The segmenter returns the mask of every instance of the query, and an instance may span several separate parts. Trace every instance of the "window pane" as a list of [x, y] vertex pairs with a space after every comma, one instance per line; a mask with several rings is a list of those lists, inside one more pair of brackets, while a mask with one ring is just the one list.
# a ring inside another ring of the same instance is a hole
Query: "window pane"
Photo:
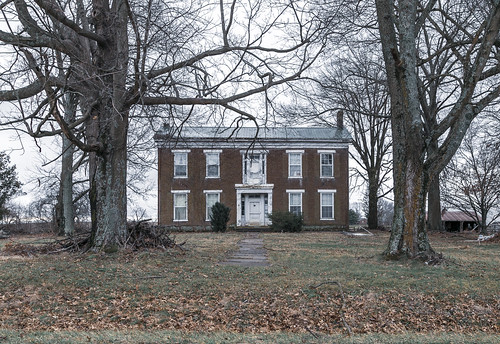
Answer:
[[321, 218], [324, 219], [333, 219], [333, 203], [334, 197], [333, 193], [321, 193]]
[[329, 219], [333, 218], [333, 211], [332, 207], [328, 206], [329, 207], [323, 207], [321, 208], [322, 210], [321, 218], [325, 219]]
[[174, 206], [177, 207], [185, 207], [187, 204], [187, 195], [185, 194], [175, 194], [174, 197]]
[[321, 175], [325, 177], [329, 177], [333, 176], [333, 170], [332, 166], [322, 166]]
[[187, 220], [187, 209], [185, 208], [175, 208], [174, 219], [175, 220]]
[[333, 164], [333, 159], [332, 154], [321, 154], [321, 160], [322, 164], [329, 165]]
[[219, 194], [217, 193], [207, 193], [206, 196], [206, 214], [207, 220], [211, 218], [210, 217], [212, 212], [212, 207], [215, 203], [219, 201]]
[[187, 153], [175, 153], [174, 158], [174, 164], [179, 165], [185, 165], [187, 162]]
[[321, 156], [321, 177], [333, 177], [333, 154], [329, 153], [322, 153]]
[[290, 210], [289, 210], [290, 212], [295, 214], [297, 215], [301, 215], [302, 211], [301, 207], [299, 206], [290, 206]]
[[290, 198], [290, 205], [298, 206], [301, 205], [301, 194], [297, 193], [291, 193], [289, 194]]
[[300, 165], [301, 163], [301, 154], [297, 153], [290, 153], [289, 156], [290, 161], [289, 159], [291, 165]]
[[218, 165], [219, 159], [219, 154], [215, 153], [207, 153], [206, 156], [207, 165]]
[[217, 165], [207, 165], [207, 176], [210, 177], [218, 177], [219, 175], [219, 166]]
[[179, 221], [187, 220], [187, 194], [174, 194], [174, 220]]
[[322, 193], [321, 196], [321, 200], [322, 206], [333, 205], [333, 194], [329, 193]]
[[187, 153], [175, 153], [174, 158], [174, 176], [179, 177], [186, 177], [187, 175]]
[[175, 165], [174, 168], [174, 175], [177, 176], [187, 176], [187, 166], [185, 165]]
[[301, 177], [301, 154], [297, 153], [289, 153], [289, 177]]
[[290, 177], [300, 177], [301, 175], [301, 170], [300, 166], [295, 165], [291, 165], [290, 168]]

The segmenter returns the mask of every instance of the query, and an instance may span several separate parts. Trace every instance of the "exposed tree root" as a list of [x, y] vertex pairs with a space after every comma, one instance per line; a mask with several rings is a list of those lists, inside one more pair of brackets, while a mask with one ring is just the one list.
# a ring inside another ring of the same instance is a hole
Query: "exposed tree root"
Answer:
[[[168, 231], [157, 226], [146, 223], [151, 220], [144, 220], [142, 221], [129, 223], [127, 228], [128, 232], [127, 239], [124, 248], [128, 248], [134, 251], [145, 249], [160, 249], [164, 250], [173, 248], [185, 251], [183, 247], [184, 243], [177, 244], [174, 239], [170, 237]], [[53, 241], [43, 244], [33, 245], [35, 244], [7, 243], [2, 252], [13, 255], [31, 256], [39, 254], [56, 254], [64, 252], [82, 253], [87, 251], [90, 238], [90, 232], [86, 231], [63, 239]]]

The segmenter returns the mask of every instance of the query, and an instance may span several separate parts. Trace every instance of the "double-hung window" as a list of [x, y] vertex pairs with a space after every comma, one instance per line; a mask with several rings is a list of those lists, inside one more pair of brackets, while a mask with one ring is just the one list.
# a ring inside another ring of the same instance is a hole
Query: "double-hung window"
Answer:
[[334, 151], [320, 151], [320, 177], [323, 178], [333, 178], [334, 176]]
[[212, 207], [213, 207], [215, 203], [220, 202], [220, 194], [223, 190], [210, 190], [208, 191], [204, 191], [206, 199], [206, 220], [210, 222], [210, 217], [212, 213]]
[[188, 197], [189, 191], [182, 191], [174, 190], [176, 191], [172, 191], [173, 195], [174, 222], [175, 221], [187, 221], [188, 219]]
[[174, 151], [174, 178], [187, 178], [188, 176], [188, 151]]
[[319, 190], [320, 198], [320, 219], [323, 220], [334, 220], [334, 196], [336, 191], [334, 190]]
[[289, 178], [301, 178], [302, 176], [302, 155], [303, 151], [287, 151], [288, 155], [288, 174]]
[[219, 178], [220, 176], [220, 151], [205, 151], [206, 163], [206, 177], [209, 178]]
[[289, 212], [293, 213], [297, 215], [301, 215], [303, 211], [302, 208], [302, 195], [304, 192], [304, 190], [287, 190], [289, 203]]

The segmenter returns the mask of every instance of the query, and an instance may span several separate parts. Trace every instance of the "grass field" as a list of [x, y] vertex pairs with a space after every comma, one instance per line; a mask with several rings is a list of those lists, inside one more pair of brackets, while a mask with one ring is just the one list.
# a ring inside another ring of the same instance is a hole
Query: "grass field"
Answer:
[[[500, 343], [500, 244], [481, 244], [465, 241], [465, 235], [431, 234], [431, 244], [448, 259], [445, 265], [428, 266], [416, 261], [385, 261], [380, 255], [388, 240], [388, 233], [378, 232], [372, 237], [349, 237], [335, 232], [305, 233], [295, 234], [261, 233], [272, 266], [247, 268], [217, 264], [234, 249], [244, 233], [203, 233], [177, 234], [176, 242], [186, 241], [187, 251], [160, 251], [126, 252], [113, 254], [57, 255], [30, 257], [0, 256], [0, 343], [306, 343]], [[15, 241], [32, 242], [39, 238], [14, 238]], [[2, 240], [0, 247], [9, 241]]]

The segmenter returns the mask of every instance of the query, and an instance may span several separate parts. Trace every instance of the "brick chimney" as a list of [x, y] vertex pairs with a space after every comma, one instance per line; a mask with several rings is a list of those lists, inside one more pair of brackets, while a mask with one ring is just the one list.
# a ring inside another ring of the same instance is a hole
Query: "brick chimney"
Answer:
[[339, 129], [343, 129], [344, 128], [343, 117], [343, 110], [339, 110], [337, 113], [337, 126]]

